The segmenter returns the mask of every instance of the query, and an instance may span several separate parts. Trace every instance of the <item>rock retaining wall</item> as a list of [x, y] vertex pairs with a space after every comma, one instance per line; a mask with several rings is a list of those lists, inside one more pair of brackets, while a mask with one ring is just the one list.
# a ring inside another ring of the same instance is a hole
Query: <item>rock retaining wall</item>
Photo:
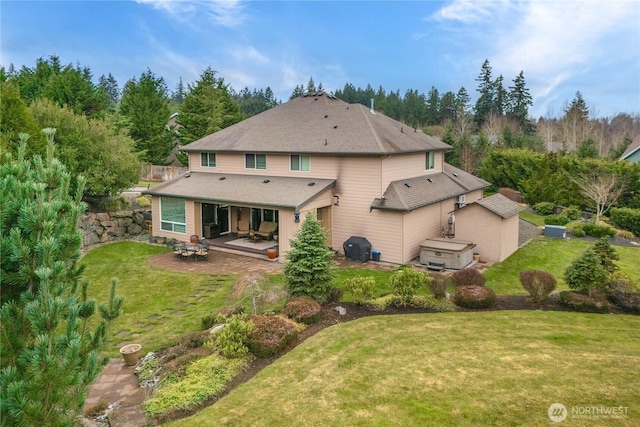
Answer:
[[122, 211], [107, 213], [85, 213], [81, 218], [79, 222], [79, 227], [83, 234], [83, 246], [87, 247], [93, 245], [107, 242], [128, 236], [136, 236], [142, 234], [147, 234], [151, 223], [151, 209], [135, 209], [137, 210]]

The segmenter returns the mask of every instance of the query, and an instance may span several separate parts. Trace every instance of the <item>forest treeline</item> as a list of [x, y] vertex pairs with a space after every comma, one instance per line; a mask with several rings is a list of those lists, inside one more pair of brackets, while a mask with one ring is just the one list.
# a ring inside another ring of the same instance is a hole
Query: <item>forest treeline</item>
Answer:
[[[196, 81], [185, 84], [181, 78], [173, 91], [168, 88], [164, 78], [148, 69], [121, 85], [110, 73], [95, 79], [88, 66], [65, 64], [56, 56], [37, 59], [34, 67], [0, 67], [2, 118], [0, 122], [0, 149], [16, 153], [21, 134], [29, 134], [27, 155], [45, 153], [46, 143], [41, 128], [56, 127], [56, 154], [69, 168], [71, 173], [85, 175], [87, 197], [102, 197], [117, 194], [137, 181], [141, 163], [165, 164], [176, 148], [280, 104], [271, 88], [235, 90], [209, 66]], [[506, 82], [501, 74], [495, 77], [487, 59], [476, 77], [475, 103], [466, 88], [443, 92], [432, 86], [426, 95], [412, 88], [403, 93], [382, 88], [356, 87], [348, 82], [332, 94], [349, 103], [373, 104], [375, 109], [412, 127], [438, 137], [453, 147], [445, 160], [471, 173], [479, 173], [484, 160], [495, 150], [524, 149], [539, 153], [558, 152], [580, 158], [617, 159], [640, 132], [640, 117], [621, 112], [610, 118], [594, 118], [580, 92], [565, 107], [561, 117], [533, 119], [528, 112], [533, 103], [526, 84], [524, 70]], [[322, 84], [310, 80], [295, 87], [290, 98], [309, 92], [324, 91]], [[174, 125], [169, 125], [169, 117], [178, 112]]]

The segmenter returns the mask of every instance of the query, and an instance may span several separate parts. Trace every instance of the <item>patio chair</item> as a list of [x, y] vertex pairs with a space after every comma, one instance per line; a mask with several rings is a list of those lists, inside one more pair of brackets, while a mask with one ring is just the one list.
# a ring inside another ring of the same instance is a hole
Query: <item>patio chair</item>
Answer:
[[255, 233], [257, 235], [266, 240], [270, 240], [277, 229], [278, 225], [276, 222], [262, 221], [259, 228]]
[[237, 233], [238, 237], [244, 237], [249, 236], [250, 230], [249, 221], [247, 220], [239, 220], [238, 223], [237, 229]]
[[209, 246], [210, 245], [202, 245], [195, 253], [195, 260], [198, 261], [204, 261], [208, 260]]

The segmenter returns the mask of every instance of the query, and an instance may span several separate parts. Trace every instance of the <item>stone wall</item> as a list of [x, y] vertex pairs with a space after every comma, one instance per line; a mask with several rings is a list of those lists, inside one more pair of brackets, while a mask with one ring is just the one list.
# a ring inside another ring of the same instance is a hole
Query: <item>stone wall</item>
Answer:
[[122, 211], [107, 213], [86, 213], [80, 218], [79, 227], [83, 234], [83, 246], [87, 247], [93, 245], [117, 240], [127, 236], [131, 237], [143, 234], [147, 234], [151, 223], [151, 209], [135, 209], [137, 210]]

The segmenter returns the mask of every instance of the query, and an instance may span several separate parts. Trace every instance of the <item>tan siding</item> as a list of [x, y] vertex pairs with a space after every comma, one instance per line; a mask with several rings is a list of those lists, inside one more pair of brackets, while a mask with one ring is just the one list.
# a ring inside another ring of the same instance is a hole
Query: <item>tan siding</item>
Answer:
[[426, 157], [425, 153], [419, 153], [387, 157], [382, 159], [381, 164], [382, 169], [381, 176], [381, 182], [384, 191], [390, 182], [398, 180], [420, 176], [432, 173], [438, 173], [442, 172], [443, 160], [443, 152], [435, 152], [435, 168], [430, 170], [426, 170]]
[[411, 212], [404, 215], [404, 246], [402, 254], [402, 263], [407, 263], [419, 255], [420, 243], [427, 238], [440, 236], [441, 228], [448, 218], [446, 209], [443, 209], [444, 204], [435, 204]]
[[482, 207], [477, 205], [470, 205], [458, 213], [456, 222], [457, 224], [456, 237], [462, 240], [468, 240], [473, 241], [477, 245], [474, 251], [479, 253], [481, 261], [494, 262], [499, 262], [505, 259], [518, 249], [518, 232], [519, 220], [518, 214], [505, 220]]

